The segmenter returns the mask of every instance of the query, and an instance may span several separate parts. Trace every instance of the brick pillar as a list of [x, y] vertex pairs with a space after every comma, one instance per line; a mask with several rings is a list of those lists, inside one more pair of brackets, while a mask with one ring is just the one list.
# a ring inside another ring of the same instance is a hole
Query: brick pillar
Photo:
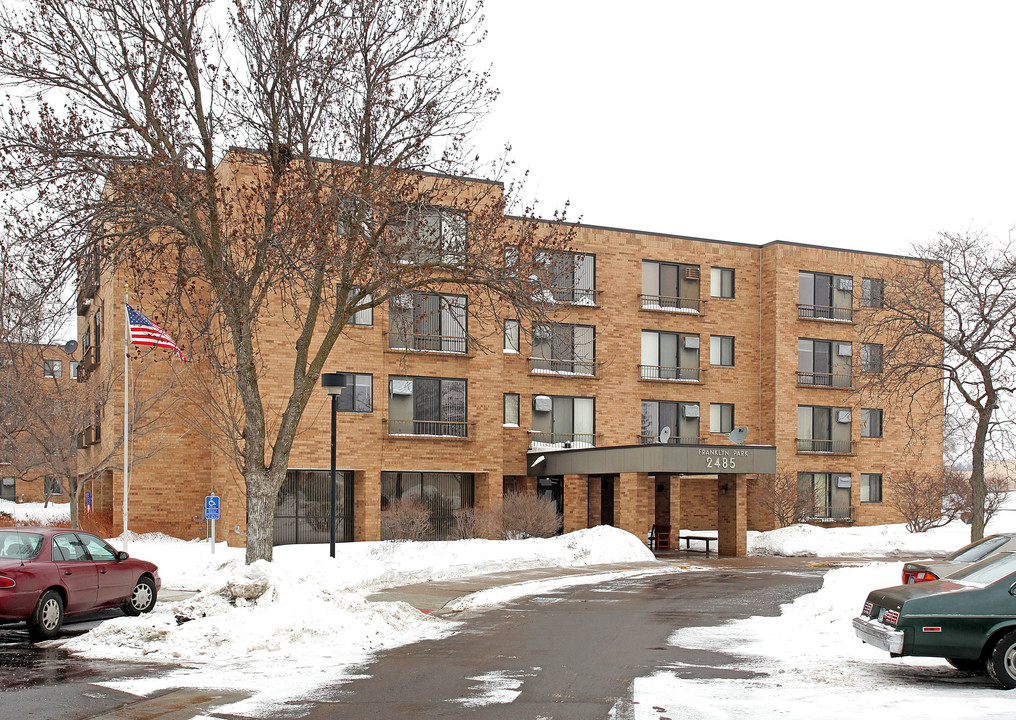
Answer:
[[652, 524], [652, 518], [649, 512], [649, 499], [652, 488], [650, 476], [646, 473], [620, 473], [615, 484], [615, 526], [632, 533], [644, 543], [648, 543], [648, 532]]
[[652, 478], [654, 505], [653, 522], [657, 525], [670, 525], [670, 504], [669, 500], [670, 492], [669, 474], [657, 474]]
[[669, 477], [669, 514], [672, 533], [672, 546], [677, 547], [677, 541], [682, 525], [681, 502], [681, 475], [674, 474]]
[[719, 474], [717, 478], [718, 538], [718, 551], [720, 555], [731, 556], [743, 556], [747, 554], [747, 482], [744, 474]]
[[524, 476], [519, 478], [517, 485], [517, 493], [536, 494], [537, 490], [537, 478], [534, 476]]
[[478, 473], [474, 474], [474, 507], [480, 511], [499, 511], [502, 503], [504, 483], [504, 478], [501, 472], [494, 472]]
[[590, 479], [588, 483], [588, 500], [587, 527], [595, 527], [602, 524], [602, 479], [598, 477]]
[[587, 475], [563, 475], [564, 532], [571, 532], [588, 527], [588, 492], [589, 480]]
[[380, 470], [355, 470], [353, 481], [354, 523], [354, 541], [376, 541], [381, 539], [380, 526]]

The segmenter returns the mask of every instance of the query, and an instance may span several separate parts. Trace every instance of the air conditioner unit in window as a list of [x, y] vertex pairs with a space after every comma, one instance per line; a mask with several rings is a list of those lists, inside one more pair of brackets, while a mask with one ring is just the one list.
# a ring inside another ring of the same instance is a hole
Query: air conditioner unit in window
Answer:
[[837, 423], [851, 423], [851, 410], [837, 410]]
[[689, 280], [700, 280], [700, 268], [696, 266], [697, 267], [688, 267], [684, 268], [684, 279]]
[[852, 354], [852, 345], [844, 343], [837, 346], [837, 355], [843, 357], [850, 357]]
[[403, 379], [401, 380], [392, 380], [392, 395], [413, 395], [413, 381], [410, 379]]
[[852, 291], [852, 278], [845, 277], [837, 278], [837, 289], [843, 291]]
[[683, 412], [685, 418], [700, 418], [700, 407], [696, 404], [684, 405]]
[[849, 489], [851, 486], [851, 475], [838, 474], [834, 476], [836, 481], [836, 487], [839, 489]]
[[690, 337], [685, 337], [683, 341], [685, 349], [698, 349], [700, 346], [700, 342], [699, 337], [695, 336]]
[[550, 412], [552, 409], [552, 400], [550, 397], [543, 395], [538, 395], [534, 397], [534, 411], [539, 412]]

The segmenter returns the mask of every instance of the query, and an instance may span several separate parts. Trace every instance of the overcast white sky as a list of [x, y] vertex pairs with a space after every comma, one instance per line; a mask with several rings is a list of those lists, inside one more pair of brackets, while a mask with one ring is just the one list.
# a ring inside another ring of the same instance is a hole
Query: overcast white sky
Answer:
[[627, 0], [486, 0], [488, 40], [479, 55], [493, 63], [493, 81], [503, 92], [479, 139], [488, 154], [510, 140], [518, 169], [531, 171], [526, 192], [539, 198], [542, 216], [571, 199], [569, 217], [586, 223], [751, 243], [782, 240], [897, 253], [941, 230], [983, 229], [1004, 237], [1016, 223], [1014, 101], [1016, 2], [749, 0]]

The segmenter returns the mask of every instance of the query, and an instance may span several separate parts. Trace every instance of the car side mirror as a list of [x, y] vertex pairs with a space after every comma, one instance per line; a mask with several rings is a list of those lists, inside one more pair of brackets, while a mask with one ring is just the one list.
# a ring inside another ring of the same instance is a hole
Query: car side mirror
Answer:
[[118, 562], [121, 561], [128, 559], [129, 555], [126, 551], [118, 551], [116, 555], [116, 559]]

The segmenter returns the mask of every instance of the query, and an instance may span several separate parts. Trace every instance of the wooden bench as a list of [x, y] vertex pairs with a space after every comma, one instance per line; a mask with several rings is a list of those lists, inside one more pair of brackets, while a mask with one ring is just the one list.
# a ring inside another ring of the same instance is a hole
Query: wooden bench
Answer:
[[691, 540], [700, 541], [704, 541], [706, 545], [705, 551], [697, 550], [694, 551], [710, 553], [710, 543], [718, 541], [716, 537], [691, 535], [690, 535], [679, 535], [679, 541], [685, 541], [686, 550], [691, 551], [690, 544]]
[[649, 534], [649, 545], [650, 549], [659, 550], [665, 549], [669, 550], [671, 546], [671, 525], [658, 525], [654, 524]]

